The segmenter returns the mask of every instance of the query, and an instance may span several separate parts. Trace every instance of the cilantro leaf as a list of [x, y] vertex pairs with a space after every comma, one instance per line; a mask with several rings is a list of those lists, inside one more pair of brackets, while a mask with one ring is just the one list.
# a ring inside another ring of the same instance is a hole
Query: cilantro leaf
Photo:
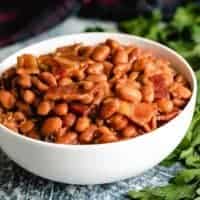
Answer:
[[185, 185], [169, 184], [170, 185], [160, 187], [152, 188], [145, 188], [144, 190], [138, 191], [130, 191], [128, 194], [128, 195], [131, 199], [138, 200], [183, 200], [181, 199], [189, 200], [193, 200], [196, 195], [195, 193], [197, 185], [195, 184], [187, 185], [186, 183]]

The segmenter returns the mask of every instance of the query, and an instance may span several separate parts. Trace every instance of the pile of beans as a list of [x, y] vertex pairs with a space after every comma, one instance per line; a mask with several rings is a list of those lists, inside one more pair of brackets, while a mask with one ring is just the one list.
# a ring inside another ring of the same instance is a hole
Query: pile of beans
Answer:
[[177, 115], [184, 108], [191, 96], [191, 91], [188, 83], [185, 78], [174, 69], [168, 61], [157, 57], [133, 45], [123, 45], [113, 40], [109, 39], [95, 46], [86, 46], [82, 44], [76, 44], [59, 48], [54, 52], [36, 57], [30, 54], [25, 54], [18, 57], [16, 66], [12, 67], [2, 74], [0, 81], [0, 123], [20, 134], [36, 139], [49, 142], [65, 144], [93, 144], [114, 142], [136, 137], [149, 132], [166, 123]]

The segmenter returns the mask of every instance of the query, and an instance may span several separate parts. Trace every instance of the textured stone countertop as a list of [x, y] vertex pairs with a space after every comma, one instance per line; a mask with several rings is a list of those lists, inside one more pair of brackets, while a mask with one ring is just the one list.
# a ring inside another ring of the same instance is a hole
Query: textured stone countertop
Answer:
[[[137, 177], [114, 183], [110, 184], [99, 185], [91, 186], [79, 186], [57, 183], [40, 178], [31, 174], [19, 167], [9, 159], [0, 149], [0, 200], [116, 200], [123, 200], [127, 199], [126, 194], [130, 189], [140, 189], [146, 186], [154, 186], [166, 184], [170, 177], [172, 177], [177, 170], [179, 170], [180, 166], [176, 165], [170, 168], [166, 168], [158, 166]], [[0, 61], [7, 56], [21, 48], [38, 41], [57, 36], [65, 34], [76, 33], [83, 31], [85, 26], [92, 25], [101, 25], [107, 28], [112, 31], [116, 30], [115, 29], [115, 24], [107, 22], [106, 23], [97, 21], [89, 20], [83, 20], [73, 17], [66, 20], [62, 23], [54, 28], [38, 36], [22, 42], [0, 49]]]

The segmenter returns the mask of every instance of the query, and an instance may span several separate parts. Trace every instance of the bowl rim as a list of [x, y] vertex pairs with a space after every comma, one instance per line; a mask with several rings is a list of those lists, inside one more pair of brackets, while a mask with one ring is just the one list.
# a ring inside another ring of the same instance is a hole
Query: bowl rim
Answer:
[[[99, 144], [78, 144], [74, 145], [70, 144], [62, 144], [52, 143], [44, 141], [33, 139], [26, 136], [20, 134], [6, 127], [0, 123], [0, 129], [3, 129], [6, 134], [11, 134], [16, 138], [22, 140], [24, 140], [24, 142], [31, 143], [36, 145], [49, 147], [54, 148], [63, 148], [73, 150], [81, 150], [102, 148], [114, 146], [117, 147], [120, 145], [137, 142], [139, 142], [145, 139], [145, 138], [152, 137], [152, 135], [158, 134], [162, 132], [162, 129], [167, 128], [167, 126], [170, 126], [173, 122], [178, 121], [181, 116], [186, 112], [188, 108], [192, 105], [193, 101], [196, 101], [197, 89], [197, 82], [196, 78], [195, 73], [190, 65], [185, 59], [184, 57], [179, 54], [174, 50], [158, 42], [149, 39], [134, 35], [132, 35], [124, 33], [120, 33], [104, 32], [106, 33], [98, 32], [92, 32], [88, 33], [82, 33], [68, 34], [55, 37], [49, 39], [34, 43], [16, 51], [9, 56], [3, 59], [0, 63], [0, 65], [16, 56], [23, 51], [33, 48], [37, 46], [45, 45], [46, 43], [64, 39], [64, 38], [71, 37], [79, 37], [87, 35], [87, 36], [92, 35], [101, 35], [105, 37], [106, 38], [111, 38], [111, 36], [113, 36], [118, 37], [118, 36], [130, 38], [138, 40], [143, 41], [152, 45], [155, 46], [159, 47], [173, 55], [184, 64], [189, 71], [192, 78], [192, 83], [193, 87], [192, 91], [192, 95], [186, 106], [184, 108], [177, 116], [165, 124], [149, 132], [147, 133], [149, 134], [144, 134], [135, 138], [132, 138], [115, 142]], [[7, 69], [3, 69], [5, 70], [1, 70], [0, 74], [4, 71]]]

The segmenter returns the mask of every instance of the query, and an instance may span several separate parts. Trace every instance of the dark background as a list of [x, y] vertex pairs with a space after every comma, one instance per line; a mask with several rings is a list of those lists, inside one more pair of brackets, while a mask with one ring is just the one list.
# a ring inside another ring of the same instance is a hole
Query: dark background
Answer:
[[121, 0], [39, 0], [41, 1], [33, 0], [0, 0], [0, 47], [13, 43], [19, 40], [22, 40], [40, 33], [54, 26], [62, 21], [72, 14], [76, 14], [82, 17], [91, 18], [100, 18], [106, 20], [115, 20], [117, 21], [127, 19], [136, 16], [140, 14], [144, 14], [150, 12], [155, 8], [160, 8], [164, 14], [164, 20], [168, 20], [173, 13], [177, 5], [183, 4], [187, 1], [188, 2], [190, 0]]

